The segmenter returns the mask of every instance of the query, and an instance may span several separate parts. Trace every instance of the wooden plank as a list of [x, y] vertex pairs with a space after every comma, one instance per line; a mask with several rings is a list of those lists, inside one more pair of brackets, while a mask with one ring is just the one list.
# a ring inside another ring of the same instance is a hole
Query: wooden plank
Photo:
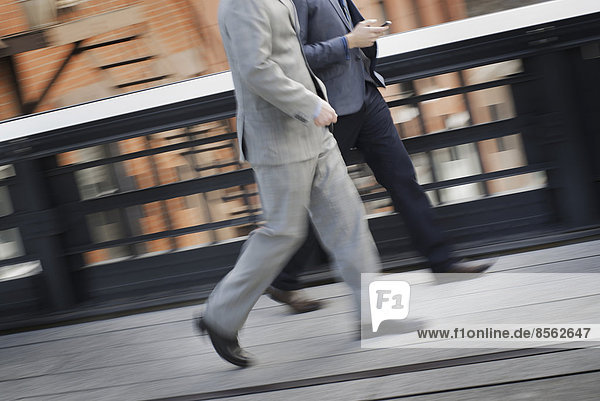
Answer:
[[67, 23], [55, 25], [47, 29], [44, 33], [49, 46], [59, 46], [79, 41], [132, 25], [141, 23], [145, 21], [143, 6], [133, 6], [92, 16]]
[[[12, 335], [4, 336], [0, 348], [17, 347], [53, 342], [52, 350], [58, 354], [77, 348], [80, 342], [101, 338], [105, 340], [116, 335], [121, 345], [126, 344], [125, 338], [137, 338], [140, 333], [151, 333], [155, 340], [170, 339], [171, 331], [179, 332], [191, 326], [191, 317], [202, 307], [193, 306], [120, 318]], [[430, 318], [437, 319], [442, 317], [449, 318], [465, 312], [459, 307], [469, 299], [463, 293], [477, 291], [483, 299], [477, 301], [477, 309], [467, 309], [471, 313], [487, 313], [497, 311], [502, 314], [503, 308], [510, 306], [525, 316], [538, 304], [535, 316], [539, 316], [545, 302], [551, 300], [556, 302], [564, 284], [561, 274], [556, 282], [540, 281], [519, 289], [509, 288], [505, 296], [509, 298], [515, 294], [526, 292], [533, 306], [529, 309], [518, 302], [503, 304], [501, 309], [496, 308], [492, 288], [483, 280], [468, 282], [467, 290], [451, 289], [447, 285], [428, 288], [424, 286], [420, 294], [416, 285], [415, 297], [424, 299], [414, 309], [428, 311], [433, 309], [436, 313], [428, 314]], [[325, 318], [329, 316], [347, 313], [347, 319], [351, 318], [352, 305], [346, 287], [342, 284], [311, 288], [307, 292], [310, 296], [328, 300], [327, 307], [317, 312], [305, 315], [287, 315], [286, 306], [280, 306], [266, 297], [262, 297], [250, 315], [246, 329], [282, 324], [303, 324], [303, 321]], [[577, 317], [577, 312], [588, 313], [583, 306], [595, 302], [596, 288], [592, 282], [577, 287], [562, 294], [573, 298], [589, 296], [578, 301], [579, 306], [569, 317]], [[430, 304], [443, 301], [446, 306], [431, 308]], [[496, 288], [495, 291], [502, 293], [506, 290]], [[514, 283], [508, 282], [506, 287], [512, 287]], [[425, 273], [424, 277], [431, 276]], [[555, 286], [557, 291], [552, 291]]]
[[[192, 327], [191, 317], [202, 306], [193, 306], [0, 337], [0, 384], [4, 398], [11, 399], [75, 400], [85, 398], [97, 400], [129, 399], [134, 400], [202, 393], [274, 383], [287, 383], [332, 375], [350, 375], [364, 370], [387, 369], [419, 363], [431, 363], [425, 371], [367, 379], [352, 379], [348, 381], [251, 395], [234, 399], [367, 399], [375, 397], [394, 397], [438, 391], [442, 394], [463, 394], [466, 398], [489, 394], [491, 386], [509, 386], [505, 382], [527, 379], [544, 380], [543, 377], [600, 368], [600, 351], [595, 349], [571, 350], [547, 354], [443, 368], [434, 368], [450, 358], [485, 355], [491, 350], [479, 349], [362, 349], [356, 340], [353, 307], [348, 289], [344, 283], [308, 288], [307, 294], [328, 300], [326, 308], [309, 314], [289, 315], [286, 309], [266, 297], [261, 298], [251, 313], [241, 336], [242, 345], [257, 356], [259, 364], [251, 369], [239, 370], [222, 361], [216, 354], [206, 337], [199, 338]], [[510, 313], [512, 317], [568, 318], [582, 321], [598, 315], [597, 302], [600, 290], [592, 282], [580, 283], [576, 279], [557, 281], [546, 275], [538, 275], [539, 279], [522, 283], [507, 280], [504, 287], [494, 288], [486, 277], [467, 283], [459, 283], [455, 291], [451, 291], [452, 285], [431, 286], [432, 274], [421, 270], [414, 288], [429, 290], [421, 293], [423, 308], [432, 309], [428, 304], [447, 300], [447, 305], [436, 309], [433, 317], [439, 322], [454, 320], [471, 292], [482, 297], [475, 308], [466, 310], [470, 317], [496, 321]], [[502, 257], [499, 262], [499, 271], [515, 268], [527, 272], [565, 263], [584, 262], [591, 269], [597, 261], [598, 250], [589, 244], [570, 246]], [[528, 302], [508, 302], [500, 308], [492, 299], [504, 291], [509, 298], [521, 291], [529, 293]], [[581, 388], [589, 390], [588, 382], [582, 379]], [[565, 379], [565, 387], [577, 381]], [[467, 386], [481, 386], [475, 389], [465, 390]], [[515, 279], [526, 276], [514, 274]]]
[[[478, 364], [465, 367], [441, 369], [366, 380], [359, 380], [334, 384], [263, 393], [221, 399], [234, 401], [266, 400], [343, 400], [347, 401], [373, 399], [395, 399], [399, 397], [408, 400], [462, 401], [467, 400], [479, 401], [484, 400], [591, 400], [597, 398], [600, 380], [600, 373], [584, 373], [577, 375], [569, 375], [575, 372], [599, 369], [600, 365], [597, 361], [600, 356], [600, 350], [583, 350], [560, 356], [540, 356], [515, 360]], [[581, 356], [582, 360], [581, 366], [577, 361]]]
[[534, 264], [527, 266], [505, 269], [504, 271], [510, 272], [537, 273], [537, 272], [544, 273], [596, 273], [600, 271], [600, 256], [592, 256], [590, 257], [585, 257], [562, 260], [541, 264]]
[[[132, 365], [125, 369], [109, 371], [82, 372], [30, 380], [6, 386], [7, 395], [23, 390], [22, 396], [48, 398], [53, 395], [63, 395], [67, 400], [101, 391], [109, 393], [115, 399], [148, 399], [178, 395], [205, 393], [228, 390], [243, 394], [248, 391], [245, 387], [282, 382], [292, 385], [304, 377], [320, 377], [327, 373], [333, 363], [345, 365], [343, 371], [350, 373], [367, 369], [377, 364], [383, 354], [363, 354], [359, 357], [353, 353], [350, 358], [328, 362], [327, 357], [282, 364], [264, 364], [256, 368], [241, 370], [220, 364], [210, 357], [196, 360], [184, 359], [168, 361], [152, 366], [142, 366]], [[434, 390], [460, 389], [470, 385], [487, 385], [506, 381], [561, 374], [598, 369], [599, 357], [598, 350], [587, 349], [490, 362], [482, 362], [437, 369], [434, 364], [428, 369], [364, 380], [351, 379], [341, 382], [338, 396], [346, 394], [345, 387], [348, 393], [361, 395], [358, 399], [370, 398], [377, 396], [408, 394]], [[208, 364], [212, 371], [203, 375], [197, 372]], [[374, 385], [367, 388], [367, 398], [361, 387], [373, 380]], [[432, 356], [433, 362], [445, 357], [444, 352]], [[317, 385], [315, 389], [338, 385], [338, 383]], [[263, 399], [264, 394], [260, 394], [256, 399]], [[303, 387], [303, 392], [312, 387]], [[200, 397], [191, 399], [213, 399]], [[306, 399], [324, 399], [310, 397]], [[322, 367], [322, 362], [329, 366]]]
[[[230, 382], [226, 380], [231, 373], [231, 367], [219, 359], [206, 340], [200, 342], [182, 328], [182, 337], [173, 339], [169, 347], [165, 347], [167, 341], [154, 341], [152, 332], [143, 337], [144, 347], [132, 346], [119, 346], [121, 340], [128, 342], [127, 338], [114, 337], [108, 343], [109, 347], [100, 347], [94, 342], [82, 343], [76, 348], [80, 355], [80, 362], [68, 355], [50, 364], [43, 359], [29, 361], [31, 365], [38, 364], [50, 369], [45, 373], [41, 372], [29, 378], [23, 378], [16, 383], [8, 383], [5, 391], [21, 391], [25, 388], [35, 391], [47, 391], [56, 383], [60, 383], [61, 391], [78, 392], [88, 389], [126, 386], [161, 381], [189, 379], [202, 384], [203, 391], [215, 391], [230, 387]], [[245, 333], [244, 338], [249, 350], [258, 356], [260, 364], [249, 373], [243, 375], [241, 381], [235, 381], [236, 385], [252, 385], [351, 372], [367, 369], [395, 366], [426, 361], [434, 361], [448, 357], [481, 354], [483, 350], [396, 350], [385, 349], [372, 351], [359, 349], [349, 332], [335, 335], [316, 336], [313, 328], [339, 324], [329, 316], [322, 320], [309, 318], [301, 325], [285, 323], [279, 328], [271, 326], [254, 328]], [[114, 358], [120, 358], [118, 366], [99, 367], [102, 363], [114, 363]], [[51, 367], [69, 367], [63, 374]]]
[[[154, 325], [163, 325], [179, 321], [188, 320], [190, 325], [192, 316], [203, 308], [201, 305], [190, 306], [152, 312], [142, 313], [128, 316], [58, 327], [3, 336], [0, 342], [0, 349], [7, 347], [21, 346], [34, 343], [53, 341], [88, 335], [103, 335], [108, 332], [114, 331], [148, 327]], [[285, 306], [279, 304], [266, 297], [261, 297], [253, 309], [251, 313], [246, 327], [251, 327], [255, 324], [260, 325], [269, 324], [269, 322], [258, 322], [255, 316], [262, 313], [265, 319], [271, 316], [276, 322], [283, 318], [294, 322], [312, 318], [351, 310], [352, 306], [349, 300], [350, 292], [347, 286], [341, 283], [310, 288], [306, 289], [307, 295], [315, 298], [327, 300], [326, 308], [320, 310], [313, 313], [301, 315], [289, 315]], [[337, 300], [347, 297], [348, 301], [337, 302]]]
[[600, 373], [588, 373], [576, 375], [533, 380], [521, 383], [486, 386], [478, 389], [473, 389], [447, 393], [437, 394], [427, 397], [409, 397], [408, 400], [420, 400], [435, 399], [436, 401], [467, 400], [476, 400], [503, 401], [507, 400], [507, 395], [513, 399], [548, 400], [592, 400], [597, 399], [599, 390], [598, 385], [600, 381]]
[[[427, 311], [432, 309], [436, 312], [428, 314], [430, 318], [451, 317], [464, 312], [472, 313], [501, 311], [506, 307], [520, 308], [529, 313], [520, 302], [509, 301], [499, 309], [493, 299], [498, 299], [491, 290], [501, 293], [508, 290], [504, 296], [509, 298], [515, 294], [526, 292], [529, 303], [539, 305], [551, 300], [555, 302], [560, 299], [558, 295], [563, 291], [563, 297], [575, 298], [589, 296], [579, 301], [581, 306], [595, 300], [596, 288], [593, 283], [585, 283], [565, 292], [564, 287], [563, 275], [559, 275], [553, 283], [540, 278], [540, 282], [523, 284], [511, 289], [515, 284], [510, 281], [506, 283], [506, 288], [494, 288], [483, 279], [467, 282], [461, 287], [453, 289], [447, 285], [441, 286], [424, 286], [420, 293], [420, 286], [415, 286], [415, 299], [424, 299], [415, 306], [415, 310]], [[18, 334], [3, 337], [1, 348], [33, 345], [51, 341], [56, 345], [51, 349], [60, 354], [78, 346], [85, 337], [106, 339], [117, 334], [121, 345], [128, 336], [135, 338], [140, 333], [152, 332], [156, 340], [167, 339], [171, 330], [180, 331], [191, 325], [191, 317], [202, 307], [192, 306], [101, 321]], [[288, 316], [286, 306], [280, 306], [266, 297], [262, 297], [250, 315], [246, 329], [287, 323], [303, 325], [303, 321], [324, 318], [328, 316], [351, 312], [353, 308], [346, 288], [342, 283], [308, 289], [307, 293], [312, 297], [325, 299], [329, 301], [326, 308], [311, 314]], [[476, 309], [462, 310], [460, 305], [466, 303], [469, 297], [479, 296]], [[448, 305], [433, 308], [429, 306], [440, 301]], [[578, 307], [577, 311], [585, 312], [585, 308]], [[422, 277], [430, 277], [426, 272]], [[472, 293], [468, 297], [465, 293]], [[551, 290], [556, 286], [556, 291]]]
[[555, 263], [560, 261], [579, 260], [584, 258], [598, 256], [600, 253], [600, 241], [596, 240], [573, 244], [560, 246], [525, 252], [523, 252], [502, 256], [498, 261], [494, 267], [494, 271], [503, 271], [523, 267], [530, 267], [541, 266], [550, 263]]
[[[182, 358], [210, 358], [213, 366], [223, 366], [223, 362], [215, 355], [206, 339], [198, 339], [193, 331], [190, 321], [186, 320], [114, 332], [101, 332], [94, 335], [75, 336], [61, 340], [43, 342], [22, 347], [5, 348], [0, 353], [3, 363], [0, 369], [0, 376], [9, 379], [25, 378], [50, 373], [49, 367], [53, 367], [51, 374], [74, 373], [80, 369], [101, 372], [134, 364], [141, 366]], [[358, 349], [358, 342], [353, 341], [354, 331], [351, 313], [332, 306], [327, 313], [320, 316], [297, 315], [293, 316], [281, 315], [263, 308], [264, 316], [257, 315], [255, 311], [242, 335], [242, 343], [255, 353], [261, 363], [277, 364], [318, 358], [323, 355], [330, 357], [342, 356], [349, 352], [365, 352]], [[404, 352], [399, 359], [395, 354], [391, 364], [419, 360], [419, 353], [431, 351], [410, 351], [410, 359]], [[572, 311], [581, 311], [580, 318], [586, 318], [586, 308], [579, 304], [562, 305], [561, 309]], [[539, 314], [545, 310], [538, 305], [538, 309], [524, 310], [524, 317]], [[382, 360], [383, 366], [389, 361], [386, 354]], [[455, 350], [456, 355], [464, 354], [465, 350]], [[200, 376], [205, 369], [200, 368], [195, 371]], [[597, 301], [588, 305], [595, 308]], [[487, 317], [493, 321], [495, 316]], [[383, 355], [389, 350], [382, 350]]]

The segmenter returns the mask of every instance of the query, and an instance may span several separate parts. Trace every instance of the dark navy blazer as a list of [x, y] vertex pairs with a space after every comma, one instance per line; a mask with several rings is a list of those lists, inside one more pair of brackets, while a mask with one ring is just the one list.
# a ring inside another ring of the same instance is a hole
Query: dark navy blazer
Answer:
[[[365, 91], [365, 79], [371, 79], [377, 86], [384, 86], [384, 80], [375, 70], [376, 63], [377, 45], [362, 49], [356, 48], [347, 50], [343, 36], [350, 32], [353, 26], [364, 19], [351, 0], [347, 0], [349, 9], [352, 19], [352, 24], [346, 18], [338, 0], [293, 0], [297, 10], [301, 30], [300, 35], [306, 57], [315, 74], [324, 82], [327, 89], [330, 103], [339, 116], [351, 114], [359, 111], [363, 104]], [[365, 55], [370, 64], [368, 75], [365, 74]]]

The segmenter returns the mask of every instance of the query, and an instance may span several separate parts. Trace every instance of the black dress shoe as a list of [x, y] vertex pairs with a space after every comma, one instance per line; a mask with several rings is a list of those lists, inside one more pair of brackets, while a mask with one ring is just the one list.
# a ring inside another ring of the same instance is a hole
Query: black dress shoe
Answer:
[[303, 296], [302, 292], [298, 291], [285, 291], [272, 286], [269, 286], [266, 291], [270, 298], [280, 303], [288, 305], [295, 314], [304, 313], [314, 311], [320, 309], [322, 306], [322, 302], [317, 300], [309, 299]]
[[439, 273], [481, 273], [491, 267], [495, 262], [495, 260], [486, 260], [482, 261], [462, 261], [454, 262], [443, 271]]
[[[496, 260], [472, 261], [461, 261], [455, 262], [442, 271], [434, 271], [434, 273], [443, 273], [441, 274], [434, 274], [435, 280], [438, 284], [443, 284], [457, 282], [474, 279], [479, 277], [497, 261]], [[461, 273], [459, 274], [444, 274], [446, 273]]]
[[237, 335], [234, 339], [227, 338], [215, 332], [211, 327], [207, 325], [205, 320], [200, 316], [198, 316], [194, 319], [196, 328], [203, 334], [208, 333], [211, 342], [217, 354], [225, 360], [239, 367], [247, 367], [253, 364], [254, 361], [250, 354], [243, 350], [239, 345]]

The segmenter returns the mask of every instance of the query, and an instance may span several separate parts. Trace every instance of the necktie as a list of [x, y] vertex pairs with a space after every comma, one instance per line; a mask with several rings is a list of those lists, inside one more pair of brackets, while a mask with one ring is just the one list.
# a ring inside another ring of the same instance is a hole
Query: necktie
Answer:
[[348, 22], [352, 23], [352, 21], [347, 3], [347, 1], [345, 0], [339, 0], [340, 5], [348, 21]]

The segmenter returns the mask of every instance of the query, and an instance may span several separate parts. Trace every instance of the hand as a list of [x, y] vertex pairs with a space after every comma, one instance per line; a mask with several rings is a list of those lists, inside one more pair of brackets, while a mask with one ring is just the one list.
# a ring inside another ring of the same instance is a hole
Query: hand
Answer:
[[376, 27], [370, 26], [378, 20], [372, 19], [359, 22], [349, 34], [345, 35], [348, 43], [348, 47], [351, 48], [359, 47], [360, 48], [372, 46], [376, 40], [382, 36], [389, 28], [388, 26], [384, 27]]
[[322, 101], [321, 109], [319, 114], [314, 120], [315, 125], [322, 127], [326, 127], [333, 123], [337, 122], [337, 115], [334, 109], [326, 101]]

